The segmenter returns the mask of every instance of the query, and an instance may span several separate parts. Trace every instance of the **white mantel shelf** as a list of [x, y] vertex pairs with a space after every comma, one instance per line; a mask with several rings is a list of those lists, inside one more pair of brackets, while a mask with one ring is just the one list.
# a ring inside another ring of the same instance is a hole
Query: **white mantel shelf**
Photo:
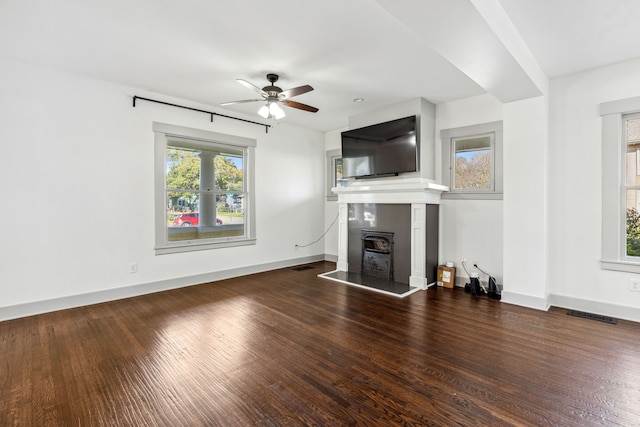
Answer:
[[439, 204], [442, 192], [450, 191], [448, 187], [443, 185], [431, 182], [413, 182], [382, 184], [378, 183], [367, 185], [357, 182], [343, 187], [336, 187], [332, 188], [333, 192], [338, 195], [338, 203], [420, 203]]

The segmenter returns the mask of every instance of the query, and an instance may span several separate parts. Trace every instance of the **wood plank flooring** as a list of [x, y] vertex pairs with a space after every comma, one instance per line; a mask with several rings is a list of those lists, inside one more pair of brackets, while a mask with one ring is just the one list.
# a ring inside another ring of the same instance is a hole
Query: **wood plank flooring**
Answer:
[[401, 299], [318, 278], [319, 273], [332, 270], [335, 264], [322, 262], [305, 271], [287, 269], [0, 323], [0, 426], [384, 426], [402, 425], [419, 426], [640, 426], [640, 324], [622, 321], [615, 325], [565, 315], [567, 310], [553, 309], [546, 313], [472, 296], [461, 290], [434, 288]]

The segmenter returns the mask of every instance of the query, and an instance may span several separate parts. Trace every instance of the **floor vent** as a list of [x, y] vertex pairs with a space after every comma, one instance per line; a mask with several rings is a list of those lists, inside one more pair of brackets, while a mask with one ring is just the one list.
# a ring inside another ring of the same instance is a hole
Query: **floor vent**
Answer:
[[302, 266], [294, 267], [293, 270], [298, 271], [303, 271], [315, 268], [313, 266], [305, 265], [306, 266]]
[[612, 324], [617, 324], [617, 319], [611, 317], [605, 316], [573, 310], [568, 310], [567, 315], [590, 319], [599, 321]]

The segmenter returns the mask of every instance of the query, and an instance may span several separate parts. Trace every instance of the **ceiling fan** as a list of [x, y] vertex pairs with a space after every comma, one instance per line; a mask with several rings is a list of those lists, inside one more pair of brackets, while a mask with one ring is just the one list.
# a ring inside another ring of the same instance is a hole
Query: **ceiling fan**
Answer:
[[266, 104], [261, 107], [258, 111], [259, 115], [265, 118], [274, 118], [278, 120], [282, 118], [286, 115], [280, 106], [280, 104], [293, 108], [316, 113], [319, 109], [305, 104], [290, 100], [290, 98], [312, 91], [313, 87], [309, 85], [305, 85], [290, 89], [284, 90], [274, 85], [279, 79], [279, 75], [270, 73], [266, 77], [271, 84], [262, 88], [262, 89], [243, 79], [237, 79], [236, 81], [244, 86], [257, 92], [263, 98], [259, 99], [253, 99], [234, 101], [221, 103], [220, 105], [224, 106], [233, 104], [266, 101]]

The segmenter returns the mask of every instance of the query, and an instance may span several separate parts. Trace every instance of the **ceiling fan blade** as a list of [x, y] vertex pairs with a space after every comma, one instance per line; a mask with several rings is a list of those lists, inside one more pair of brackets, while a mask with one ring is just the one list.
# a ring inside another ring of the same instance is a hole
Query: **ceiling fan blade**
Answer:
[[314, 107], [301, 103], [289, 100], [285, 100], [281, 101], [281, 103], [286, 106], [306, 111], [312, 112], [314, 113], [319, 111], [318, 108]]
[[222, 106], [237, 104], [242, 103], [247, 103], [260, 101], [264, 101], [264, 99], [250, 99], [248, 100], [242, 100], [226, 102], [219, 104]]
[[312, 86], [308, 85], [303, 85], [305, 86], [301, 86], [283, 91], [279, 96], [281, 99], [285, 99], [300, 95], [311, 91], [315, 89]]
[[259, 94], [264, 97], [268, 97], [268, 94], [260, 88], [245, 80], [241, 79], [236, 79], [237, 82], [248, 88], [253, 90]]

